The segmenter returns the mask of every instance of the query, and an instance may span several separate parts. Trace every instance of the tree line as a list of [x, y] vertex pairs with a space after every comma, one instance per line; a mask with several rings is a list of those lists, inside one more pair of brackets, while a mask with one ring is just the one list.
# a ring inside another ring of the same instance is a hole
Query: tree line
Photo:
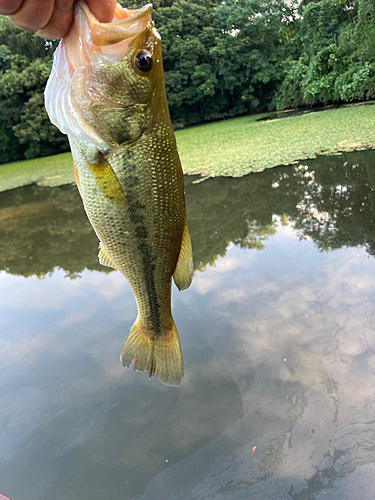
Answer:
[[[176, 129], [197, 123], [261, 111], [375, 99], [375, 38], [372, 33], [375, 22], [375, 5], [373, 0], [220, 0], [155, 0], [153, 18], [162, 38], [166, 89], [173, 123]], [[49, 121], [43, 105], [43, 91], [51, 69], [53, 54], [58, 42], [47, 42], [34, 35], [18, 30], [5, 17], [0, 18], [0, 163], [43, 156], [68, 150], [68, 141]], [[145, 2], [137, 0], [132, 3], [120, 2], [130, 8], [141, 7]]]

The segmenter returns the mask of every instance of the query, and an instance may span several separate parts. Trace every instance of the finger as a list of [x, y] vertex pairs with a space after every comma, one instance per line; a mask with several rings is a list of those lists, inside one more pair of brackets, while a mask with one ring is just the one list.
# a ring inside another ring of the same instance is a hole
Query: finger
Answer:
[[95, 17], [101, 22], [111, 22], [114, 16], [116, 5], [116, 0], [86, 0], [87, 5]]
[[37, 35], [42, 38], [51, 40], [63, 38], [67, 33], [72, 25], [73, 19], [73, 11], [62, 11], [55, 9], [52, 15], [50, 20], [45, 27], [37, 31]]
[[71, 11], [75, 2], [75, 0], [55, 0], [55, 8], [62, 11]]
[[18, 27], [26, 31], [35, 32], [47, 25], [48, 22], [52, 15], [54, 6], [54, 0], [25, 0], [17, 11], [8, 18]]
[[12, 14], [18, 10], [21, 6], [23, 2], [23, 0], [2, 0], [0, 8], [0, 14], [3, 15], [8, 15]]
[[42, 38], [49, 39], [57, 39], [62, 38], [66, 35], [70, 28], [73, 21], [73, 10], [74, 0], [56, 0], [54, 9], [52, 15], [47, 24], [42, 29], [38, 30], [37, 34]]

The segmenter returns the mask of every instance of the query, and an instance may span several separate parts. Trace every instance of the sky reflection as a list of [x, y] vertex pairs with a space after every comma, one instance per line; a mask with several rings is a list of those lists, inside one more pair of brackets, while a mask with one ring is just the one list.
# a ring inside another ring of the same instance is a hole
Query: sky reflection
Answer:
[[[96, 244], [89, 232], [64, 229], [70, 249], [63, 252], [54, 239], [42, 238], [43, 226], [33, 228], [32, 272], [27, 272], [26, 260], [17, 261], [17, 245], [13, 232], [2, 258], [6, 271], [0, 272], [0, 490], [15, 500], [48, 500], [120, 498], [124, 500], [262, 499], [279, 500], [313, 500], [351, 498], [374, 499], [375, 399], [375, 264], [371, 247], [375, 234], [371, 212], [370, 163], [351, 169], [356, 182], [345, 169], [347, 206], [358, 206], [362, 188], [366, 206], [351, 224], [339, 219], [348, 212], [341, 206], [328, 164], [322, 169], [312, 162], [309, 168], [313, 176], [293, 166], [238, 180], [220, 180], [188, 185], [188, 193], [199, 193], [189, 198], [193, 242], [198, 255], [192, 288], [180, 294], [174, 287], [171, 304], [181, 340], [186, 374], [182, 388], [170, 388], [122, 366], [119, 360], [120, 347], [136, 315], [136, 304], [126, 281], [119, 273], [95, 270]], [[332, 194], [320, 197], [330, 220], [329, 227], [305, 204], [287, 204], [300, 198], [299, 182], [312, 199], [322, 189]], [[72, 254], [80, 231], [88, 245], [81, 251], [89, 263]], [[43, 257], [53, 247], [56, 251], [43, 269]], [[299, 180], [295, 186], [280, 189], [293, 178]], [[64, 204], [50, 208], [62, 216]], [[232, 203], [229, 214], [223, 206]], [[57, 198], [63, 204], [63, 190]]]

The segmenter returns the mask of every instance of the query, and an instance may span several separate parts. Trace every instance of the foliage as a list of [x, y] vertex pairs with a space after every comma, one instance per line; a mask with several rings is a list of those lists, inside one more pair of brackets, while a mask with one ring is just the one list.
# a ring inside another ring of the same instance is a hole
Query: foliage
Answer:
[[329, 0], [302, 2], [300, 7], [301, 19], [292, 42], [298, 47], [298, 59], [290, 57], [285, 66], [285, 75], [272, 103], [280, 110], [292, 106], [313, 105], [337, 102], [348, 102], [371, 99], [375, 96], [375, 45], [372, 33], [375, 17], [375, 3], [365, 0], [341, 0], [333, 2]]
[[375, 61], [375, 41], [373, 33], [375, 22], [375, 8], [373, 0], [358, 0], [358, 17], [355, 29], [355, 39], [359, 46], [360, 55], [361, 59], [373, 62]]
[[273, 2], [261, 2], [253, 0], [230, 0], [218, 4], [212, 13], [212, 23], [215, 30], [215, 45], [210, 52], [216, 72], [217, 92], [225, 106], [221, 111], [230, 116], [268, 107], [277, 86], [283, 61], [289, 52], [287, 44], [294, 20], [294, 11], [289, 5], [280, 0]]
[[[166, 89], [173, 123], [176, 129], [193, 124], [272, 109], [284, 110], [290, 108], [352, 102], [375, 99], [375, 38], [372, 33], [375, 22], [375, 3], [371, 0], [277, 0], [266, 2], [258, 0], [155, 0], [153, 18], [162, 38]], [[17, 30], [6, 18], [0, 18], [0, 162], [37, 157], [68, 150], [68, 141], [49, 122], [43, 104], [43, 91], [52, 64], [52, 54], [58, 42], [46, 42], [34, 35]], [[143, 6], [145, 0], [134, 0], [130, 3], [124, 0], [128, 9]]]
[[[229, 0], [225, 2], [209, 0], [173, 0], [156, 2], [154, 15], [155, 23], [162, 37], [166, 88], [172, 119], [178, 128], [184, 125], [246, 113], [266, 107], [270, 101], [278, 82], [283, 58], [288, 51], [287, 44], [290, 36], [296, 10], [290, 3], [279, 0], [272, 2], [263, 2], [259, 0]], [[140, 6], [142, 2], [136, 2], [135, 6]]]
[[38, 156], [43, 156], [68, 149], [67, 141], [50, 122], [46, 113], [43, 102], [43, 91], [51, 69], [53, 52], [57, 43], [47, 43], [37, 36], [22, 31], [15, 27], [5, 18], [0, 15], [0, 143], [1, 161], [6, 162], [24, 158], [32, 158]]

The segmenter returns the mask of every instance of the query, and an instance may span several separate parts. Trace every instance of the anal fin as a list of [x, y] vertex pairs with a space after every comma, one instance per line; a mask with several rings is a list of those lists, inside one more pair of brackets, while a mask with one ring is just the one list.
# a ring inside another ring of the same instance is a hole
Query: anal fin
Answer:
[[189, 287], [192, 281], [193, 273], [193, 266], [192, 247], [188, 227], [186, 221], [185, 223], [180, 252], [175, 270], [173, 274], [173, 279], [175, 283], [179, 290], [183, 290]]
[[99, 253], [98, 255], [99, 259], [99, 263], [104, 266], [111, 267], [115, 269], [116, 269], [116, 267], [112, 260], [109, 256], [105, 249], [103, 247], [101, 242], [100, 241], [99, 248]]

